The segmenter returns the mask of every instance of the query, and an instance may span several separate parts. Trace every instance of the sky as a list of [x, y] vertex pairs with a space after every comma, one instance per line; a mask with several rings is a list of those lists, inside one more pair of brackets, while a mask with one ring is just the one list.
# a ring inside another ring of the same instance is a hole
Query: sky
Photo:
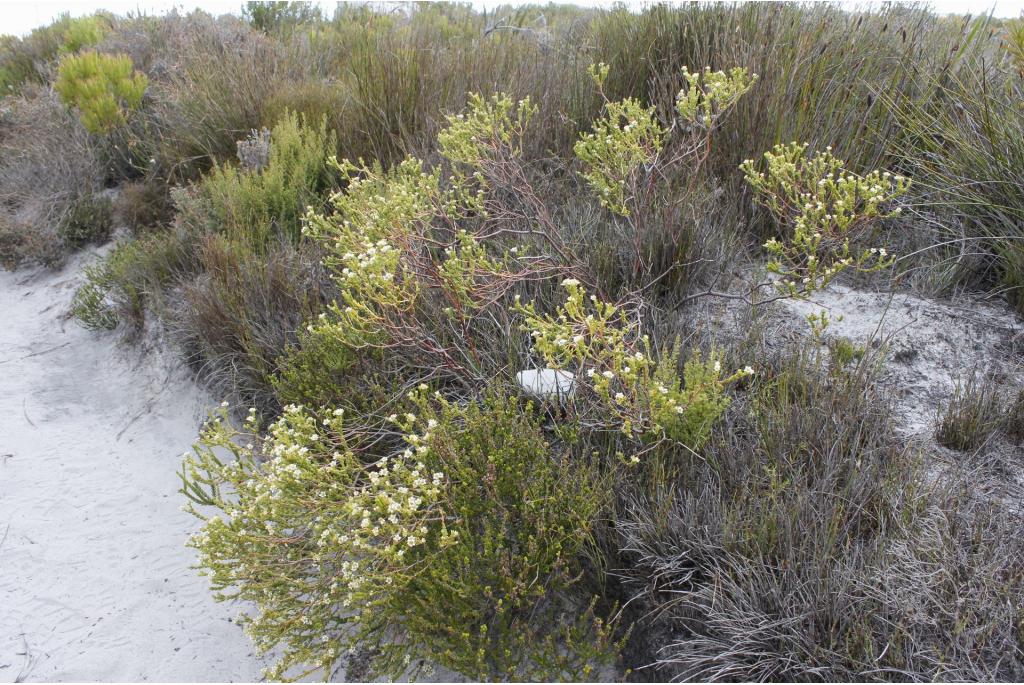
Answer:
[[[185, 11], [199, 7], [213, 14], [239, 13], [243, 0], [205, 0], [201, 2], [186, 2], [167, 0], [91, 0], [79, 1], [28, 0], [0, 3], [0, 34], [26, 35], [34, 28], [48, 24], [62, 12], [67, 12], [73, 16], [87, 15], [101, 8], [120, 15], [140, 11], [150, 14], [164, 13], [175, 7]], [[1018, 17], [1024, 10], [1024, 0], [932, 0], [928, 3], [939, 13], [979, 13], [993, 10], [996, 17]], [[615, 0], [576, 0], [575, 4], [591, 6], [611, 6]], [[510, 2], [508, 0], [474, 0], [473, 4], [481, 8]], [[645, 0], [627, 0], [626, 5], [642, 6], [650, 3]], [[321, 0], [320, 5], [330, 12], [336, 3]], [[841, 3], [861, 7], [868, 3], [852, 1]]]

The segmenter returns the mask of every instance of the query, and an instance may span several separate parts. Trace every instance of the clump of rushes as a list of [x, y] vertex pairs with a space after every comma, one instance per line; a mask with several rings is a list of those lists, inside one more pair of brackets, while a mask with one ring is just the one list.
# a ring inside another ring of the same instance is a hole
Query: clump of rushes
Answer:
[[105, 133], [125, 123], [129, 112], [139, 107], [148, 82], [146, 75], [134, 70], [131, 58], [126, 55], [112, 55], [89, 51], [66, 56], [61, 60], [54, 88], [65, 104], [78, 110], [82, 123], [89, 132], [96, 134]]
[[808, 144], [794, 143], [779, 145], [764, 154], [766, 169], [759, 172], [754, 160], [746, 160], [740, 167], [748, 184], [757, 192], [760, 201], [784, 227], [787, 236], [782, 240], [772, 238], [764, 244], [771, 257], [768, 270], [780, 276], [779, 288], [792, 296], [805, 295], [824, 288], [842, 271], [849, 268], [864, 272], [876, 271], [890, 266], [894, 261], [884, 248], [863, 248], [855, 245], [868, 236], [879, 220], [899, 214], [901, 210], [892, 203], [907, 192], [910, 182], [904, 177], [876, 169], [862, 177], [847, 170], [843, 161], [833, 155], [831, 149], [807, 155]]
[[[283, 645], [283, 654], [269, 678], [301, 677], [321, 669], [327, 678], [350, 648], [374, 648], [376, 671], [396, 679], [424, 659], [480, 680], [586, 679], [594, 667], [613, 659], [616, 649], [608, 625], [596, 618], [592, 603], [569, 594], [575, 583], [578, 555], [590, 542], [593, 523], [608, 494], [594, 469], [555, 450], [545, 439], [535, 410], [493, 392], [481, 402], [462, 406], [433, 398], [424, 387], [409, 394], [408, 412], [389, 418], [402, 432], [405, 448], [366, 464], [348, 442], [343, 410], [317, 412], [291, 405], [262, 439], [253, 412], [241, 433], [231, 427], [225, 411], [211, 422], [182, 472], [192, 511], [200, 516], [197, 506], [214, 506], [224, 513], [210, 518], [191, 542], [220, 597], [239, 597], [256, 603], [259, 611], [245, 619], [248, 632], [262, 651]], [[231, 453], [231, 462], [218, 456], [219, 449]]]
[[944, 407], [939, 416], [935, 437], [941, 445], [958, 451], [971, 452], [981, 448], [998, 428], [1003, 417], [999, 404], [999, 397], [994, 385], [985, 382], [984, 378], [976, 373], [956, 382], [948, 404]]

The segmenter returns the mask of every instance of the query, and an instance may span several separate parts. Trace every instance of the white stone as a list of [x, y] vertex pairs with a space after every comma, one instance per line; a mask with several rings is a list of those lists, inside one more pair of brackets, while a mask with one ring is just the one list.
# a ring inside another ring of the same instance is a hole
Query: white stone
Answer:
[[571, 397], [575, 386], [575, 376], [570, 372], [553, 369], [529, 369], [520, 371], [517, 375], [517, 381], [526, 392], [537, 398], [545, 400], [558, 400]]

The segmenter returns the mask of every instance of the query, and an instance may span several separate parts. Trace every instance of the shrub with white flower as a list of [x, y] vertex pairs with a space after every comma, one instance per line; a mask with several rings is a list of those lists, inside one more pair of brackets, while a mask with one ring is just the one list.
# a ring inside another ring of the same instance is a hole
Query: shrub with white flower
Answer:
[[231, 427], [224, 409], [204, 432], [181, 472], [192, 511], [206, 523], [190, 542], [220, 599], [238, 597], [256, 606], [242, 621], [260, 651], [281, 648], [281, 657], [266, 676], [271, 679], [303, 677], [320, 669], [327, 678], [350, 648], [374, 649], [376, 673], [395, 679], [407, 671], [411, 661], [428, 660], [480, 680], [585, 679], [593, 667], [616, 657], [610, 628], [580, 595], [574, 605], [568, 594], [576, 582], [579, 551], [591, 541], [591, 527], [609, 492], [591, 467], [552, 453], [533, 409], [497, 395], [463, 406], [436, 399], [421, 389], [410, 394], [411, 411], [390, 418], [403, 431], [406, 449], [365, 464], [347, 443], [343, 412], [289, 406], [262, 438], [252, 417], [241, 432]]
[[[448, 544], [440, 503], [445, 475], [424, 465], [422, 452], [411, 449], [364, 465], [346, 445], [342, 411], [321, 415], [291, 404], [262, 437], [252, 414], [241, 432], [232, 427], [224, 408], [208, 425], [181, 472], [191, 511], [206, 522], [189, 543], [198, 550], [198, 563], [221, 599], [238, 597], [255, 603], [257, 612], [243, 617], [247, 632], [261, 651], [282, 647], [281, 659], [267, 674], [268, 678], [301, 677], [322, 669], [327, 676], [341, 655], [376, 631], [376, 613], [394, 601], [394, 595], [424, 564], [428, 549]], [[425, 436], [410, 432], [406, 437], [411, 446], [423, 441]], [[220, 512], [210, 517], [205, 512], [210, 506]]]
[[[631, 97], [614, 103], [605, 98], [605, 116], [593, 123], [593, 131], [582, 136], [573, 149], [584, 166], [583, 175], [602, 204], [616, 214], [629, 218], [639, 209], [637, 202], [643, 202], [641, 189], [656, 169], [664, 170], [679, 163], [689, 162], [695, 169], [702, 163], [698, 155], [710, 142], [710, 135], [721, 119], [752, 86], [757, 77], [749, 74], [746, 69], [737, 67], [727, 72], [705, 70], [699, 73], [691, 73], [684, 67], [683, 74], [686, 85], [676, 96], [676, 110], [682, 119], [678, 122], [660, 123], [653, 106], [645, 106]], [[609, 73], [609, 66], [603, 63], [590, 66], [590, 74], [603, 98], [603, 85]], [[667, 147], [673, 130], [685, 127], [691, 135], [679, 139], [678, 144]]]
[[676, 110], [685, 122], [693, 126], [699, 126], [709, 131], [715, 127], [723, 116], [727, 113], [754, 84], [758, 77], [741, 67], [735, 67], [727, 71], [712, 71], [708, 66], [701, 72], [691, 72], [684, 65], [682, 73], [687, 85], [676, 95]]
[[[489, 98], [471, 92], [468, 98], [468, 112], [448, 116], [446, 126], [438, 135], [438, 146], [441, 153], [451, 164], [459, 179], [464, 183], [471, 177], [478, 185], [477, 198], [481, 198], [487, 187], [486, 175], [480, 168], [505, 156], [519, 156], [522, 151], [522, 139], [529, 121], [538, 109], [528, 97], [515, 102], [505, 93], [496, 93]], [[473, 205], [483, 210], [483, 204], [480, 200]]]
[[682, 380], [677, 371], [679, 348], [662, 355], [657, 364], [652, 358], [648, 336], [640, 334], [638, 324], [627, 317], [625, 311], [592, 295], [588, 297], [578, 281], [568, 278], [562, 284], [568, 292], [565, 302], [552, 317], [538, 314], [533, 303], [516, 303], [517, 310], [525, 317], [524, 330], [530, 331], [535, 349], [551, 368], [572, 370], [600, 401], [609, 415], [596, 418], [596, 427], [614, 425], [629, 438], [661, 439], [666, 438], [682, 443], [692, 450], [698, 449], [706, 440], [713, 424], [728, 407], [725, 386], [754, 371], [749, 368], [729, 374], [723, 374], [720, 354], [714, 351], [706, 361], [696, 351], [686, 363]]
[[509, 256], [485, 245], [475, 234], [465, 229], [439, 230], [436, 224], [457, 225], [466, 213], [473, 211], [472, 199], [455, 186], [441, 186], [439, 171], [426, 172], [421, 161], [410, 158], [388, 172], [343, 161], [338, 168], [352, 176], [347, 190], [332, 197], [333, 214], [308, 214], [306, 233], [323, 244], [327, 251], [324, 263], [331, 271], [338, 293], [325, 314], [309, 324], [308, 333], [322, 342], [332, 338], [337, 346], [354, 351], [390, 349], [421, 358], [424, 369], [448, 369], [469, 373], [475, 362], [464, 358], [461, 350], [434, 340], [432, 312], [444, 311], [455, 321], [455, 328], [467, 344], [471, 333], [471, 322], [476, 310], [500, 297], [515, 281], [509, 274]]
[[779, 286], [782, 291], [793, 296], [805, 295], [824, 288], [845, 268], [868, 272], [888, 267], [894, 262], [884, 248], [868, 248], [858, 246], [870, 233], [879, 220], [899, 214], [901, 210], [894, 202], [910, 188], [910, 180], [878, 169], [861, 177], [847, 170], [843, 161], [833, 155], [830, 148], [808, 156], [808, 145], [794, 142], [787, 145], [778, 145], [764, 154], [766, 169], [760, 172], [753, 160], [746, 160], [740, 167], [748, 184], [758, 193], [759, 200], [784, 226], [788, 234], [781, 240], [772, 237], [765, 245], [771, 257], [767, 269], [780, 276]]

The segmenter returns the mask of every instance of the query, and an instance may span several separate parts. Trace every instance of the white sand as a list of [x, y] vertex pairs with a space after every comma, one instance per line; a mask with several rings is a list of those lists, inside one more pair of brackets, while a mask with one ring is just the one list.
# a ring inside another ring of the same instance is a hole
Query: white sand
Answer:
[[239, 608], [213, 602], [204, 578], [190, 568], [195, 554], [183, 544], [199, 522], [181, 511], [177, 470], [211, 401], [186, 376], [157, 353], [142, 356], [137, 349], [116, 345], [116, 336], [91, 334], [63, 316], [79, 279], [81, 258], [62, 272], [0, 272], [0, 682], [19, 679], [54, 681], [215, 681], [259, 679], [261, 665], [241, 629], [230, 621]]
[[1024, 369], [1018, 349], [1024, 342], [1024, 323], [1006, 308], [966, 298], [960, 302], [919, 297], [909, 293], [889, 294], [854, 289], [835, 284], [824, 291], [815, 293], [811, 301], [787, 300], [780, 306], [799, 315], [797, 328], [807, 331], [806, 315], [827, 310], [833, 320], [827, 331], [828, 335], [846, 337], [858, 345], [886, 342], [890, 349], [880, 378], [883, 390], [895, 399], [895, 408], [902, 421], [901, 430], [906, 434], [931, 437], [939, 409], [947, 405], [955, 383], [974, 370], [988, 374], [1003, 387], [1006, 397], [1012, 397], [1024, 384]]

